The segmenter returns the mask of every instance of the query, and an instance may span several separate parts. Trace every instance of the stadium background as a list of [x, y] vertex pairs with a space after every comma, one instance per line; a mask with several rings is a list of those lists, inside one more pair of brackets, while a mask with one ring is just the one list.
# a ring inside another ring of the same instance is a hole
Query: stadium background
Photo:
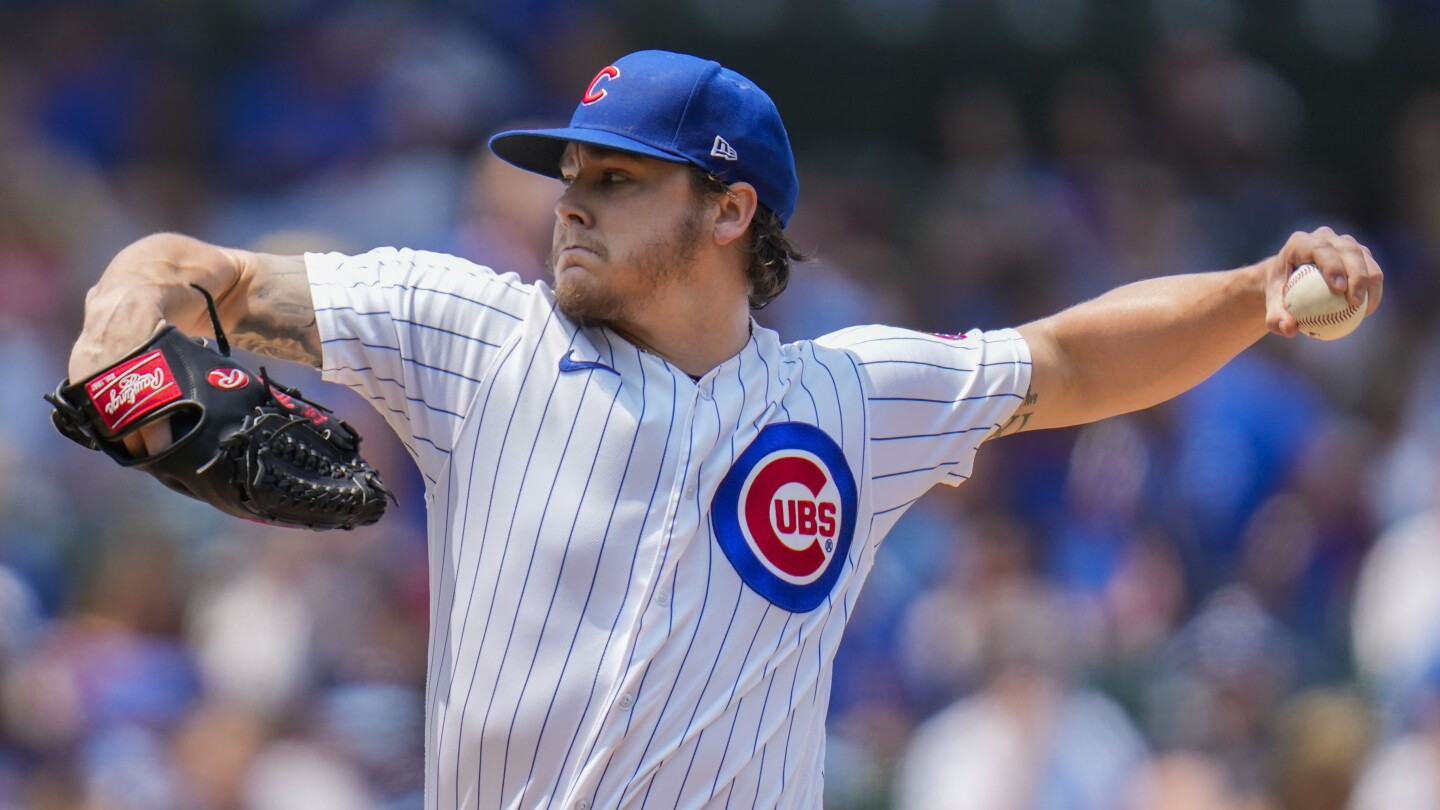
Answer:
[[973, 482], [923, 500], [888, 539], [837, 662], [827, 777], [830, 808], [1300, 810], [1440, 808], [1440, 470], [1440, 46], [1440, 6], [1430, 0], [508, 0], [368, 4], [301, 0], [95, 2], [10, 0], [0, 5], [0, 564], [0, 808], [115, 810], [407, 810], [420, 807], [426, 599], [422, 493], [403, 453], [362, 401], [288, 365], [276, 373], [344, 409], [401, 495], [402, 508], [376, 529], [333, 537], [263, 529], [215, 515], [58, 438], [40, 398], [64, 368], [85, 290], [124, 243], [155, 230], [179, 230], [224, 243], [280, 251], [401, 245], [446, 250], [532, 278], [540, 275], [554, 188], [483, 157], [483, 137], [510, 124], [562, 121], [595, 69], [635, 47], [667, 47], [719, 58], [768, 88], [784, 112], [799, 158], [803, 191], [792, 231], [821, 257], [761, 319], [792, 339], [859, 322], [889, 322], [938, 332], [1015, 325], [1137, 277], [1241, 265], [1274, 251], [1291, 231], [1328, 222], [1372, 245], [1390, 280], [1386, 309], [1347, 342], [1268, 339], [1194, 392], [1156, 410], [1080, 429], [1019, 436], [982, 455]]

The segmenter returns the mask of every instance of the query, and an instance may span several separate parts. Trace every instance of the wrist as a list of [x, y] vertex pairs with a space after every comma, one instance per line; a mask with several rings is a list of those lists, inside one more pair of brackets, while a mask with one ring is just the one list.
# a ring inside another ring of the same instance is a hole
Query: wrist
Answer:
[[70, 355], [68, 370], [70, 381], [77, 382], [95, 374], [117, 359], [124, 356], [148, 340], [165, 321], [162, 304], [163, 295], [160, 288], [144, 283], [127, 285], [121, 289], [99, 284], [87, 295], [84, 324]]
[[1245, 315], [1244, 322], [1248, 332], [1252, 332], [1257, 340], [1267, 332], [1268, 304], [1268, 290], [1278, 257], [1271, 257], [1254, 264], [1232, 271], [1235, 277], [1235, 295]]

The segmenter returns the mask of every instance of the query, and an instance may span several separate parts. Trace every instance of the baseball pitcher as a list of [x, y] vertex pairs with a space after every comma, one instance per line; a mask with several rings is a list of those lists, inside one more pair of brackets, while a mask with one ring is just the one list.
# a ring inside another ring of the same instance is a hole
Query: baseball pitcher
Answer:
[[[530, 283], [448, 255], [385, 246], [360, 255], [267, 256], [168, 234], [148, 237], [119, 252], [91, 293], [57, 408], [84, 438], [131, 466], [198, 442], [193, 458], [224, 456], [228, 479], [254, 477], [255, 442], [228, 431], [199, 435], [169, 406], [209, 383], [198, 366], [169, 402], [104, 417], [106, 385], [125, 386], [125, 359], [148, 356], [157, 335], [223, 333], [244, 349], [312, 365], [369, 399], [407, 446], [426, 482], [431, 576], [426, 808], [821, 808], [830, 667], [856, 599], [886, 535], [906, 509], [936, 484], [963, 484], [982, 445], [1013, 432], [1085, 423], [1158, 404], [1192, 387], [1268, 332], [1294, 337], [1298, 324], [1281, 300], [1291, 269], [1314, 263], [1333, 294], [1372, 312], [1380, 303], [1384, 277], [1365, 246], [1327, 229], [1292, 235], [1278, 254], [1241, 269], [1141, 281], [1029, 325], [943, 336], [883, 326], [852, 327], [812, 342], [782, 343], [749, 314], [783, 291], [797, 251], [786, 234], [799, 188], [789, 140], [772, 99], [741, 74], [694, 56], [645, 50], [604, 66], [585, 87], [568, 127], [499, 133], [489, 147], [506, 162], [557, 179], [550, 283]], [[354, 505], [385, 500], [343, 441], [327, 465]], [[220, 482], [189, 492], [265, 520], [269, 501]], [[312, 452], [342, 432], [288, 411], [309, 426]], [[348, 505], [341, 527], [376, 515]], [[213, 446], [245, 447], [238, 462]], [[195, 288], [213, 294], [215, 321]], [[291, 485], [303, 499], [314, 481]]]

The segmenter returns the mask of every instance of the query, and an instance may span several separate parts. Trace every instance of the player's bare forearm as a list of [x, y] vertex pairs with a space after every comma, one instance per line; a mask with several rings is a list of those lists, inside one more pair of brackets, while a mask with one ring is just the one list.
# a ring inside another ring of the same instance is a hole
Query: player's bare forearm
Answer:
[[237, 345], [281, 358], [319, 364], [319, 338], [302, 258], [280, 257], [222, 248], [178, 234], [158, 234], [141, 239], [119, 252], [86, 297], [84, 327], [71, 353], [69, 371], [71, 380], [84, 379], [148, 339], [162, 323], [172, 323], [187, 333], [208, 333], [210, 325], [204, 299], [191, 285], [203, 287], [215, 297], [223, 326], [232, 333]]
[[1263, 264], [1238, 270], [1150, 279], [1121, 287], [1093, 300], [1019, 328], [1030, 346], [1033, 360], [1030, 394], [1004, 432], [1080, 424], [1156, 405], [1198, 384], [1266, 333]]
[[241, 256], [243, 289], [236, 296], [246, 304], [230, 327], [232, 340], [242, 348], [282, 359], [318, 366], [322, 359], [319, 333], [306, 269], [302, 257], [247, 253]]
[[1015, 415], [997, 434], [1081, 424], [1149, 407], [1169, 399], [1195, 386], [1269, 331], [1290, 338], [1298, 333], [1297, 321], [1284, 305], [1284, 286], [1291, 272], [1304, 263], [1316, 264], [1335, 296], [1343, 295], [1353, 306], [1366, 299], [1371, 313], [1380, 305], [1385, 279], [1369, 250], [1352, 238], [1323, 227], [1311, 232], [1293, 233], [1277, 254], [1249, 267], [1220, 272], [1157, 278], [1126, 285], [1098, 298], [1020, 328], [1031, 350], [1033, 363], [1029, 395]]

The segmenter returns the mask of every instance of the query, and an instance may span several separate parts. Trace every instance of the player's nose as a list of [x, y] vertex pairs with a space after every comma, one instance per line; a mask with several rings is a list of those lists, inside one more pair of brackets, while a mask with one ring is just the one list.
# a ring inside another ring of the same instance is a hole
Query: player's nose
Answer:
[[589, 227], [592, 223], [591, 217], [584, 207], [575, 200], [571, 190], [567, 189], [566, 193], [561, 196], [555, 205], [555, 212], [558, 224], [569, 227]]

